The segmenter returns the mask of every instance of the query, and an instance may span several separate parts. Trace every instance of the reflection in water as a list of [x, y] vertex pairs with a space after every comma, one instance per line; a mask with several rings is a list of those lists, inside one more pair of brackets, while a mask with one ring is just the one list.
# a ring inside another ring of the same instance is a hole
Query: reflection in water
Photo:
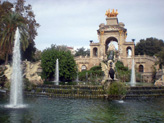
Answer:
[[23, 119], [22, 114], [20, 110], [11, 110], [10, 113], [10, 123], [22, 123], [23, 120], [22, 117]]
[[[6, 121], [4, 122], [19, 123], [29, 122], [36, 123], [41, 123], [39, 122], [46, 123], [70, 123], [68, 122], [75, 123], [84, 123], [82, 122], [91, 123], [100, 123], [98, 122], [107, 123], [113, 122], [112, 123], [119, 122], [117, 123], [138, 122], [164, 122], [164, 104], [163, 106], [164, 99], [153, 99], [145, 100], [147, 99], [137, 100], [114, 101], [99, 100], [93, 99], [78, 99], [56, 98], [45, 98], [37, 97], [35, 98], [26, 98], [25, 103], [30, 105], [29, 106], [29, 107], [25, 109], [8, 109], [1, 107], [0, 108], [0, 123]], [[2, 100], [0, 100], [0, 104], [2, 104]]]

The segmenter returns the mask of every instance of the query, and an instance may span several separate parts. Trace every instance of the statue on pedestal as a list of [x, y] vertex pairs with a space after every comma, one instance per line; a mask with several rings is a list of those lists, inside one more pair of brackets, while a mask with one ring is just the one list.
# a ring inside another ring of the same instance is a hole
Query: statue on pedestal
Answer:
[[104, 78], [102, 82], [103, 85], [106, 81], [111, 81], [116, 80], [115, 75], [115, 64], [116, 62], [114, 50], [112, 49], [113, 50], [108, 50], [108, 52], [107, 59], [101, 62], [102, 71], [104, 72]]

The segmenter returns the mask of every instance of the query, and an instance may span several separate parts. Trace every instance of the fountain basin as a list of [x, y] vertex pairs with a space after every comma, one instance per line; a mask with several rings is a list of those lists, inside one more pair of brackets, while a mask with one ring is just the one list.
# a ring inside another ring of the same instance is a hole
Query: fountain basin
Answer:
[[[11, 122], [15, 123], [26, 122], [35, 122], [33, 123], [41, 122], [45, 123], [47, 122], [54, 123], [52, 122], [63, 123], [67, 123], [69, 122], [74, 123], [83, 122], [90, 123], [101, 122], [106, 123], [115, 122], [119, 123], [119, 122], [123, 123], [132, 122], [163, 122], [164, 120], [164, 105], [163, 107], [164, 98], [146, 99], [134, 100], [114, 101], [110, 101], [98, 99], [76, 99], [64, 98], [30, 97], [26, 97], [24, 100], [25, 103], [28, 104], [28, 107], [24, 109], [15, 109], [5, 108], [0, 106], [0, 122]], [[4, 105], [7, 101], [7, 98], [3, 97], [0, 97], [0, 105]]]

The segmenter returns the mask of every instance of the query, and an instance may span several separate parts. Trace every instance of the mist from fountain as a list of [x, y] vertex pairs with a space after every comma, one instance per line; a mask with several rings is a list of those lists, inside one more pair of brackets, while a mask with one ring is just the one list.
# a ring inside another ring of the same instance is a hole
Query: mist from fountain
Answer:
[[135, 64], [134, 59], [133, 57], [132, 62], [131, 75], [131, 79], [130, 84], [131, 86], [135, 86], [136, 85], [136, 81], [135, 68]]
[[56, 59], [56, 63], [55, 76], [55, 80], [54, 81], [55, 85], [59, 85], [59, 64], [58, 59]]
[[9, 105], [6, 105], [7, 108], [22, 108], [26, 106], [26, 105], [23, 104], [23, 87], [22, 76], [21, 61], [20, 44], [20, 37], [19, 30], [18, 28], [16, 29], [15, 38], [13, 50], [13, 54], [12, 71], [11, 81], [10, 92], [10, 101]]

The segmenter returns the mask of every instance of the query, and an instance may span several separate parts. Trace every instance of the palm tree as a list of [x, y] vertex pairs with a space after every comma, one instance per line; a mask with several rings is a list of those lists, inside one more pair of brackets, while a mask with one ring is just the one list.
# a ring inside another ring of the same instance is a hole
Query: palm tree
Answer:
[[29, 43], [28, 41], [29, 37], [28, 32], [27, 20], [17, 13], [15, 12], [11, 12], [7, 14], [3, 15], [0, 21], [1, 27], [2, 27], [2, 31], [0, 33], [0, 37], [1, 37], [0, 41], [0, 45], [2, 49], [3, 52], [5, 52], [5, 64], [9, 63], [8, 62], [8, 58], [9, 54], [13, 53], [12, 52], [14, 41], [15, 32], [17, 27], [19, 28], [21, 44], [23, 50], [26, 51], [24, 50], [28, 47]]

